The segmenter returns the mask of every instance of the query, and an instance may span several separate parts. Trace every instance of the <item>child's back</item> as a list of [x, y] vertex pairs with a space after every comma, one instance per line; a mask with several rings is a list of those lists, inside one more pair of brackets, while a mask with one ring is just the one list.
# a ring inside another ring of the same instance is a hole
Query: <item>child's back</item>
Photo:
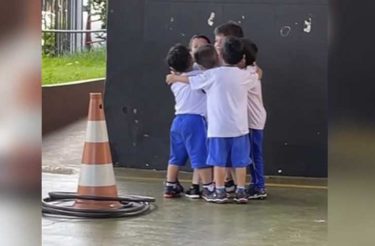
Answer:
[[[254, 77], [246, 70], [239, 69], [238, 67], [225, 66], [207, 70], [200, 76], [191, 77], [190, 82], [192, 89], [199, 88], [206, 90], [207, 94], [208, 119], [210, 123], [208, 129], [208, 137], [237, 137], [248, 133], [247, 112], [247, 92], [254, 83]], [[204, 84], [201, 83], [203, 79]]]
[[[266, 111], [263, 104], [262, 91], [261, 82], [258, 78], [255, 82], [254, 87], [251, 88], [248, 92], [248, 125], [250, 129], [259, 129], [263, 130], [265, 125], [266, 119]], [[247, 69], [252, 69], [255, 74], [256, 72], [256, 67], [251, 66]]]
[[[206, 95], [203, 91], [197, 90], [192, 90], [189, 84], [183, 83], [175, 83], [171, 85], [171, 89], [174, 95], [175, 99], [175, 115], [182, 114], [195, 114], [199, 115], [206, 116], [206, 108], [207, 110], [206, 101]], [[201, 71], [191, 71], [189, 72], [183, 74], [189, 76], [197, 75]]]

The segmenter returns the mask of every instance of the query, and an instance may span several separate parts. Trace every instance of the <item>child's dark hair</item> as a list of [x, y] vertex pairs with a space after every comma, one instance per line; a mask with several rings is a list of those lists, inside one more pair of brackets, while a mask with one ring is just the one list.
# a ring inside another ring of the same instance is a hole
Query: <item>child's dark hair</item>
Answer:
[[244, 48], [245, 58], [245, 62], [246, 66], [253, 65], [256, 60], [258, 49], [255, 43], [251, 41], [252, 40], [246, 38], [242, 38], [241, 41], [243, 42]]
[[192, 65], [192, 58], [189, 49], [185, 46], [181, 44], [176, 44], [170, 48], [166, 57], [166, 61], [169, 67], [173, 68], [176, 72], [186, 72]]
[[219, 58], [215, 48], [212, 44], [207, 44], [198, 48], [194, 55], [194, 60], [195, 58], [196, 63], [203, 67], [203, 68], [208, 69], [216, 67], [219, 65]]
[[236, 37], [231, 36], [226, 38], [223, 46], [222, 53], [223, 60], [228, 64], [231, 65], [235, 65], [239, 63], [244, 57], [245, 53], [244, 45], [241, 39]]
[[202, 39], [206, 40], [208, 44], [212, 44], [211, 43], [210, 39], [206, 36], [201, 34], [195, 34], [197, 35], [193, 35], [190, 40], [189, 45], [191, 48], [191, 44], [194, 39]]
[[244, 37], [244, 34], [241, 26], [237, 23], [233, 21], [228, 21], [228, 22], [221, 25], [215, 28], [214, 33], [216, 35], [232, 36], [240, 38]]

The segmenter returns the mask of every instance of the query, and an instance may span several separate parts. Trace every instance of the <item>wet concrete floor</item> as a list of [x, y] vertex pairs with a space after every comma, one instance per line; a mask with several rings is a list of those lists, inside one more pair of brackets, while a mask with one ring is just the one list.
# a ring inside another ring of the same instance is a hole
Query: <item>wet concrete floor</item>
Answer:
[[[202, 200], [191, 200], [185, 197], [177, 199], [166, 199], [162, 198], [164, 172], [147, 171], [134, 169], [116, 168], [115, 172], [119, 195], [135, 194], [156, 197], [155, 207], [151, 213], [142, 216], [120, 219], [60, 219], [46, 217], [42, 217], [42, 231], [43, 245], [57, 246], [62, 245], [76, 246], [139, 245], [192, 245], [196, 246], [225, 245], [284, 246], [296, 245], [301, 246], [322, 246], [327, 245], [327, 196], [326, 181], [318, 179], [285, 179], [267, 178], [269, 196], [268, 200], [250, 201], [247, 205], [227, 204], [223, 205], [206, 203]], [[74, 124], [56, 133], [43, 138], [43, 158], [42, 193], [44, 198], [51, 191], [76, 191], [79, 174], [79, 165], [82, 152], [85, 122], [81, 121]], [[189, 184], [190, 173], [183, 173], [181, 178], [186, 188]]]

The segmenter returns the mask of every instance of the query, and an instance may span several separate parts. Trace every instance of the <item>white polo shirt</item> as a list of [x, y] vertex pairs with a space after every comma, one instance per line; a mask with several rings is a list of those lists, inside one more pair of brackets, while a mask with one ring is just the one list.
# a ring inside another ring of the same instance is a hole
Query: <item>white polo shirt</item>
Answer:
[[[248, 96], [248, 127], [251, 129], [263, 130], [265, 125], [267, 115], [263, 103], [262, 94], [262, 90], [261, 81], [257, 78], [256, 81], [255, 86], [249, 89]], [[247, 69], [251, 71], [252, 73], [256, 73], [256, 67], [254, 66], [249, 66]]]
[[192, 89], [199, 90], [204, 89], [207, 94], [208, 135], [208, 137], [236, 137], [244, 135], [249, 132], [248, 126], [247, 107], [247, 98], [249, 89], [255, 86], [257, 76], [245, 69], [240, 69], [237, 67], [222, 66], [204, 71], [204, 72], [188, 79]]
[[[206, 95], [203, 91], [199, 90], [192, 90], [191, 86], [192, 85], [180, 82], [176, 82], [171, 85], [171, 89], [174, 95], [175, 99], [175, 115], [182, 114], [196, 114], [201, 115], [206, 117], [207, 111], [207, 102]], [[193, 76], [201, 73], [201, 71], [193, 71], [186, 73], [181, 75]]]

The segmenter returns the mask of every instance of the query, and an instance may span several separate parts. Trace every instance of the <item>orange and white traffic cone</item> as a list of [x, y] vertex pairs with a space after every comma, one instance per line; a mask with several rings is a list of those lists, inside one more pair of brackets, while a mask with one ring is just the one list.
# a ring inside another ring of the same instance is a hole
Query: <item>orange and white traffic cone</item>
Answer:
[[[77, 195], [86, 196], [109, 197], [116, 197], [118, 196], [111, 156], [104, 112], [103, 105], [102, 93], [90, 93], [90, 98], [86, 136], [84, 147]], [[114, 201], [104, 201], [84, 200], [80, 199], [75, 202], [74, 207], [78, 208], [95, 209], [116, 209], [123, 206], [120, 202]]]

